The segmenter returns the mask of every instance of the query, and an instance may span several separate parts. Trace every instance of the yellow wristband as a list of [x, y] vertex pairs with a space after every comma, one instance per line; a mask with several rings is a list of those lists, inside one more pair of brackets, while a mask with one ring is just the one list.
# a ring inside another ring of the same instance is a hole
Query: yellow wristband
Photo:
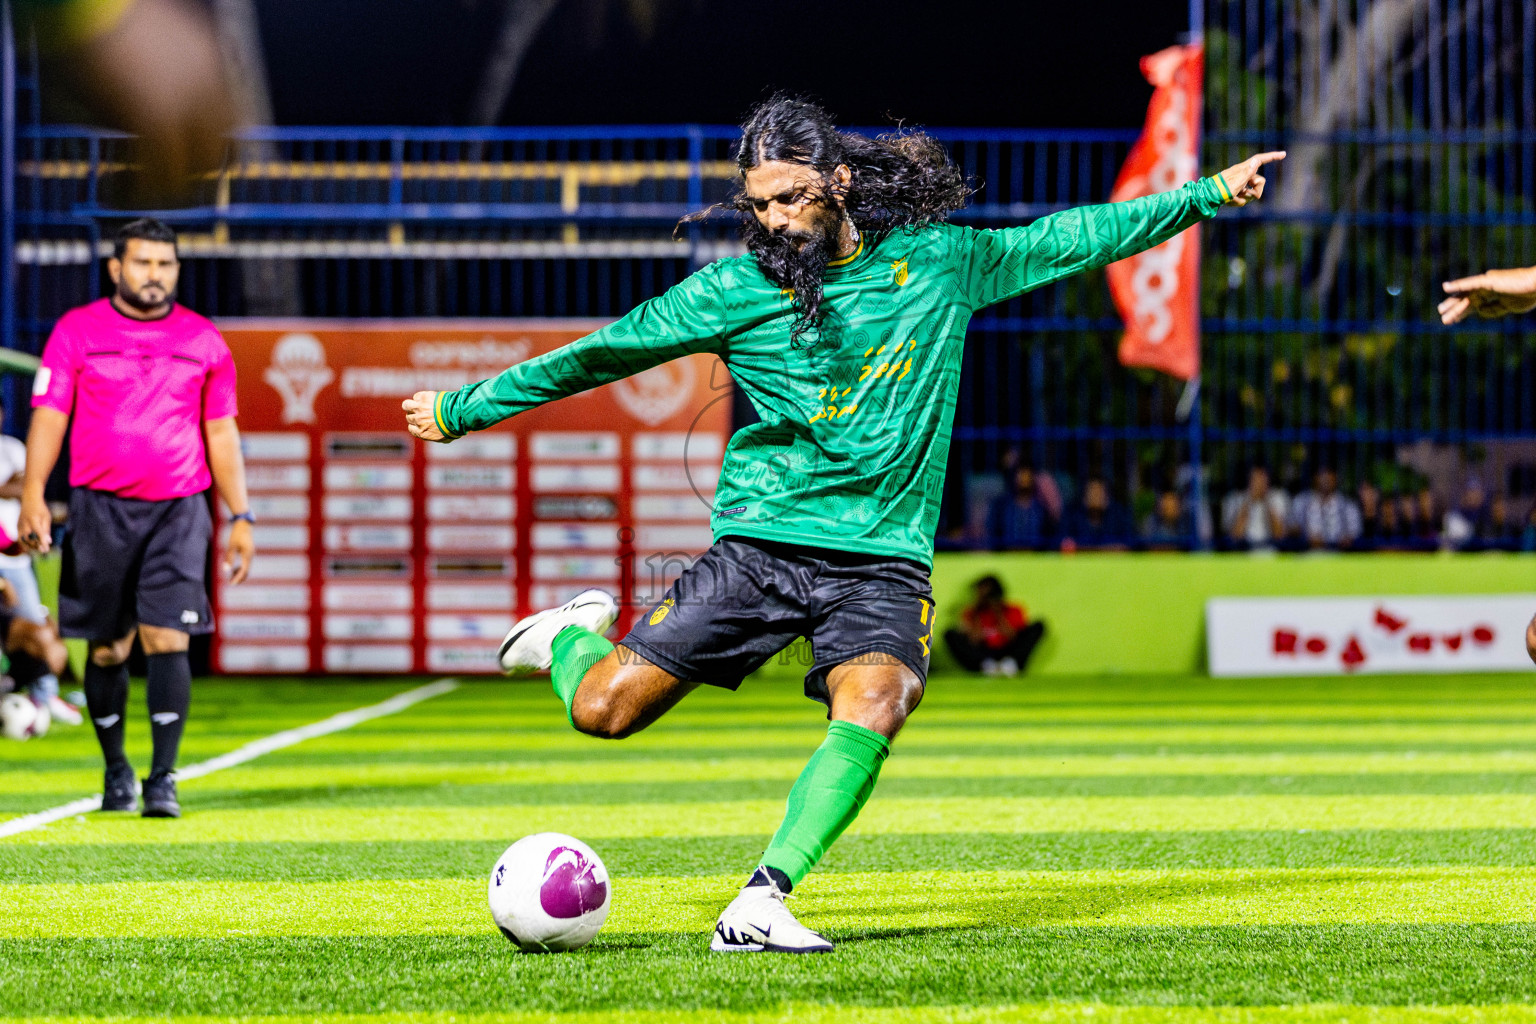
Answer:
[[1212, 175], [1212, 179], [1216, 184], [1219, 192], [1223, 199], [1223, 202], [1229, 202], [1233, 201], [1233, 195], [1220, 174]]
[[433, 411], [435, 424], [444, 437], [450, 439], [454, 438], [459, 435], [452, 434], [446, 427], [441, 412], [441, 407], [445, 392], [439, 391], [434, 400], [434, 406]]

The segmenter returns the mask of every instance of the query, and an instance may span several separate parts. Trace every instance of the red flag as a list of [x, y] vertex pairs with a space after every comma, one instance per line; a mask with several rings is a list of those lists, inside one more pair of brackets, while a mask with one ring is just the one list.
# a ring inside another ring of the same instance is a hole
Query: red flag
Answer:
[[[1112, 296], [1127, 327], [1119, 349], [1119, 360], [1126, 366], [1147, 366], [1188, 381], [1200, 372], [1199, 335], [1200, 249], [1198, 227], [1192, 227], [1157, 247], [1109, 266], [1107, 272]], [[1121, 201], [1177, 188], [1196, 176], [1203, 86], [1203, 48], [1199, 43], [1172, 47], [1141, 59], [1140, 68], [1155, 88], [1141, 137], [1132, 147], [1114, 187], [1111, 201]]]

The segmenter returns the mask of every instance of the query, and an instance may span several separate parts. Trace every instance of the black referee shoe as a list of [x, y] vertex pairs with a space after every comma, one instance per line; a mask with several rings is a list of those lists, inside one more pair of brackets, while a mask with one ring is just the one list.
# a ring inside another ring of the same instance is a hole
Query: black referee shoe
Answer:
[[116, 767], [109, 766], [105, 771], [101, 811], [134, 811], [138, 809], [136, 778], [131, 765], [124, 764]]
[[143, 784], [143, 807], [142, 816], [153, 818], [179, 818], [181, 811], [178, 801], [175, 781], [171, 772], [147, 777]]

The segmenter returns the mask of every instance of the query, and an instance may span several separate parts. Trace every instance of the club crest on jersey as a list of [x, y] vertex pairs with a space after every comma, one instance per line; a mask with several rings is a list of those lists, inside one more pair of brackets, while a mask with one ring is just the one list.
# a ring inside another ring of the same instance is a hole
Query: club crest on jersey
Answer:
[[664, 620], [669, 613], [675, 602], [672, 598], [667, 598], [659, 605], [654, 609], [648, 620], [648, 624], [652, 626], [656, 626]]
[[908, 279], [908, 261], [904, 259], [892, 263], [894, 274], [893, 280], [898, 287], [904, 286]]

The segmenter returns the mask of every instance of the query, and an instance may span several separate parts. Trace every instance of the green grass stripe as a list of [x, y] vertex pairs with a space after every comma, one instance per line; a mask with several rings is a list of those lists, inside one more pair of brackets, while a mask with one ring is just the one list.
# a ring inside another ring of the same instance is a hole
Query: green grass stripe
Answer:
[[[948, 870], [1080, 871], [1089, 870], [1172, 870], [1238, 868], [1409, 867], [1444, 865], [1536, 867], [1536, 829], [1273, 832], [985, 833], [845, 836], [831, 849], [816, 870], [828, 873], [906, 871], [916, 866], [943, 865]], [[341, 880], [470, 877], [486, 872], [508, 843], [504, 840], [424, 841], [398, 840], [379, 842], [266, 842], [183, 844], [171, 855], [152, 844], [0, 846], [0, 876], [12, 883], [225, 880], [337, 881]], [[606, 839], [597, 842], [597, 849], [615, 875], [713, 875], [748, 871], [763, 850], [765, 834], [700, 838]]]
[[[1033, 744], [1079, 745], [1239, 743], [1243, 744], [1280, 743], [1324, 744], [1337, 742], [1355, 745], [1474, 741], [1481, 744], [1536, 745], [1536, 722], [1410, 723], [1244, 723], [1187, 725], [1151, 723], [1135, 725], [986, 726], [963, 727], [927, 726], [916, 714], [895, 744], [896, 751], [944, 746], [1013, 744], [1015, 753], [1024, 752]], [[362, 728], [313, 740], [310, 749], [372, 754], [424, 750], [442, 753], [487, 747], [487, 740], [501, 740], [508, 752], [594, 746], [599, 743], [564, 727], [501, 731], [487, 734], [471, 730], [444, 732], [393, 732]], [[666, 719], [621, 744], [637, 752], [681, 744], [696, 749], [739, 752], [744, 737], [734, 728], [716, 728], [690, 733], [674, 727]], [[751, 721], [751, 742], [772, 747], [804, 740], [812, 750], [825, 733], [825, 722], [812, 717], [806, 725]]]
[[[501, 805], [484, 807], [306, 808], [301, 815], [286, 807], [197, 811], [190, 801], [186, 817], [173, 821], [100, 813], [77, 817], [0, 841], [0, 845], [243, 842], [281, 838], [296, 841], [390, 841], [403, 837], [445, 840], [513, 838], [536, 831], [562, 831], [585, 838], [732, 835], [772, 831], [783, 815], [782, 799], [702, 803]], [[1002, 798], [956, 797], [873, 799], [852, 827], [852, 834], [975, 832], [1148, 831], [1536, 828], [1536, 796], [1475, 794], [1452, 796], [1225, 796]]]
[[[711, 1010], [707, 1017], [718, 1024], [913, 1024], [940, 1021], [950, 1024], [1030, 1024], [1308, 1024], [1529, 1024], [1536, 1021], [1536, 1007], [1529, 1005], [1404, 1007], [1333, 1004], [1290, 1006], [1174, 1006], [1150, 1007], [1056, 1002], [1007, 1006], [942, 1006], [874, 1007], [833, 1004], [796, 1004], [758, 1011]], [[115, 1017], [112, 1024], [563, 1024], [697, 1024], [702, 1018], [697, 1010], [614, 1010], [567, 1013], [531, 1012], [480, 1014], [433, 1012], [267, 1016], [193, 1016]], [[99, 1024], [97, 1017], [6, 1017], [17, 1024]]]
[[[961, 703], [950, 694], [936, 694], [919, 711], [921, 720], [939, 725], [992, 724], [1177, 723], [1263, 721], [1314, 722], [1373, 721], [1424, 721], [1473, 722], [1506, 720], [1529, 721], [1536, 717], [1536, 703], [1528, 694], [1517, 700], [1483, 700], [1457, 697], [1432, 701], [1355, 700], [1346, 695], [1334, 700], [1275, 701], [1272, 693], [1244, 700], [1205, 702], [1193, 699], [1170, 702], [1067, 705], [1029, 703], [1016, 697], [1001, 696], [988, 702]], [[462, 727], [481, 729], [535, 728], [560, 717], [561, 705], [546, 688], [535, 701], [499, 699], [491, 693], [473, 698], [472, 718], [466, 718], [466, 708], [443, 705], [414, 714], [411, 720], [430, 732]], [[805, 700], [798, 687], [778, 698], [753, 700], [744, 696], [690, 697], [667, 714], [667, 720], [679, 728], [712, 729], [741, 717], [792, 711], [809, 721], [816, 721], [816, 703]], [[242, 723], [267, 717], [254, 711], [237, 719]], [[407, 731], [399, 724], [385, 729]]]
[[[905, 754], [888, 760], [881, 780], [995, 777], [1147, 779], [1153, 777], [1269, 776], [1491, 775], [1536, 774], [1536, 751], [1504, 751], [1487, 753], [1231, 754], [980, 756]], [[261, 763], [233, 769], [188, 784], [200, 792], [275, 789], [289, 790], [376, 787], [506, 784], [671, 783], [680, 781], [793, 780], [805, 766], [802, 757], [718, 757], [698, 759], [639, 757], [628, 760], [606, 760], [596, 763], [498, 760], [415, 763], [379, 762], [339, 764], [320, 774], [308, 766]], [[91, 792], [101, 784], [101, 772], [96, 766], [42, 771], [19, 766], [0, 773], [0, 794], [31, 794], [43, 789], [55, 792]]]
[[[1045, 758], [1184, 757], [1235, 756], [1275, 757], [1306, 756], [1368, 757], [1497, 756], [1520, 753], [1520, 745], [1497, 741], [1482, 742], [1475, 736], [1454, 739], [1393, 744], [1373, 743], [1266, 743], [1210, 742], [1195, 744], [1172, 744], [1153, 741], [1132, 744], [1018, 743], [979, 743], [935, 744], [919, 749], [899, 747], [893, 757], [980, 758], [1012, 758], [1024, 752]], [[562, 771], [558, 766], [597, 767], [640, 760], [709, 763], [740, 753], [740, 743], [730, 750], [687, 745], [682, 737], [672, 737], [675, 742], [641, 748], [629, 742], [576, 741], [540, 749], [490, 741], [457, 745], [451, 750], [413, 749], [363, 753], [335, 750], [313, 750], [305, 743], [261, 758], [259, 768], [303, 768], [322, 772], [369, 763], [412, 764], [538, 762]], [[40, 772], [75, 771], [90, 782], [87, 793], [99, 785], [100, 753], [66, 758], [49, 756], [46, 741], [34, 744], [34, 756], [24, 767]], [[824, 737], [824, 730], [803, 735], [797, 742], [752, 743], [753, 754], [761, 759], [792, 761], [801, 766]], [[142, 770], [148, 766], [148, 745], [138, 750], [130, 743], [129, 756]], [[239, 745], [233, 741], [206, 752], [209, 757]], [[0, 776], [14, 769], [0, 764]], [[199, 759], [187, 755], [182, 763]], [[741, 728], [752, 731], [750, 722]]]
[[[1069, 926], [1224, 925], [1359, 923], [1515, 923], [1536, 921], [1536, 872], [1529, 868], [1439, 868], [1402, 869], [1349, 868], [1164, 872], [889, 872], [814, 877], [797, 891], [796, 914], [810, 927], [839, 929], [975, 928], [1017, 924]], [[0, 938], [472, 934], [488, 927], [484, 878], [344, 882], [202, 882], [0, 885]], [[706, 931], [742, 882], [737, 876], [615, 878], [608, 932]]]
[[[953, 798], [1165, 797], [1214, 796], [1536, 794], [1536, 773], [1515, 775], [1209, 776], [1048, 778], [981, 775], [951, 778], [894, 778], [881, 780], [880, 799]], [[182, 795], [201, 812], [282, 807], [300, 811], [316, 808], [488, 807], [511, 805], [541, 805], [702, 803], [783, 799], [792, 781], [788, 778], [635, 783], [438, 785], [318, 787], [204, 790], [189, 784]], [[28, 794], [0, 794], [0, 817], [54, 806], [79, 796], [79, 791], [39, 791]]]
[[725, 1013], [761, 1010], [782, 1015], [788, 1006], [928, 1007], [1092, 1003], [1096, 1012], [1112, 1012], [1116, 1004], [1145, 1006], [1143, 1021], [1168, 1012], [1248, 1012], [1226, 1007], [1263, 1007], [1281, 1021], [1288, 1007], [1324, 1003], [1406, 1007], [1441, 1006], [1442, 1021], [1466, 1005], [1498, 1014], [1536, 1000], [1536, 925], [1109, 928], [858, 929], [834, 934], [840, 946], [829, 958], [711, 955], [702, 933], [606, 935], [579, 953], [555, 956], [517, 955], [499, 935], [311, 938], [0, 940], [0, 1005], [8, 1015], [132, 1016], [375, 1013], [544, 1011], [561, 1019], [577, 1011], [683, 1011], [707, 1022]]
[[[1522, 748], [1536, 745], [1536, 722], [1372, 722], [1179, 724], [1152, 722], [1128, 725], [998, 725], [950, 726], [925, 724], [919, 712], [895, 743], [895, 752], [935, 753], [934, 747], [963, 752], [977, 747], [1002, 749], [1014, 756], [1033, 752], [1032, 748], [1075, 747], [1181, 748], [1208, 744], [1235, 751], [1260, 745], [1344, 745], [1356, 750], [1421, 743]], [[601, 746], [623, 747], [625, 758], [678, 749], [714, 755], [739, 755], [743, 739], [739, 726], [750, 721], [751, 744], [775, 754], [798, 748], [808, 754], [825, 735], [825, 721], [809, 713], [805, 722], [785, 724], [738, 718], [738, 726], [689, 730], [668, 719], [619, 744], [606, 744], [581, 736], [552, 718], [548, 725], [490, 731], [471, 727], [440, 731], [404, 727], [397, 731], [364, 726], [304, 743], [304, 752], [391, 756], [423, 752], [442, 760], [462, 760], [461, 751], [487, 751], [505, 758], [568, 751], [585, 757]], [[194, 760], [217, 753], [251, 737], [189, 735], [185, 758]], [[60, 751], [47, 739], [14, 747], [33, 749], [36, 757], [55, 759]]]
[[[1251, 754], [1258, 748], [1286, 748], [1301, 752], [1335, 747], [1347, 752], [1373, 752], [1396, 746], [1488, 750], [1536, 747], [1536, 723], [1276, 723], [1017, 726], [981, 725], [962, 727], [924, 725], [919, 714], [896, 741], [893, 756], [991, 754], [1016, 757], [1046, 750], [1079, 750], [1094, 753], [1145, 753], [1194, 750]], [[447, 761], [555, 758], [579, 760], [678, 757], [709, 759], [740, 755], [746, 727], [753, 750], [765, 757], [807, 757], [825, 736], [825, 721], [811, 714], [804, 723], [783, 725], [739, 718], [737, 726], [685, 731], [667, 719], [622, 743], [603, 743], [580, 735], [556, 721], [539, 728], [482, 731], [470, 728], [439, 732], [409, 729], [397, 732], [366, 726], [308, 741], [288, 755], [274, 755], [273, 763], [313, 763], [325, 758]], [[75, 755], [66, 757], [51, 737], [30, 743], [1, 745], [30, 751], [25, 762], [12, 752], [12, 759], [34, 770], [93, 769], [100, 755], [71, 739]], [[248, 741], [252, 736], [190, 734], [184, 747], [183, 763], [210, 757]], [[143, 760], [144, 744], [130, 744], [130, 755]]]

